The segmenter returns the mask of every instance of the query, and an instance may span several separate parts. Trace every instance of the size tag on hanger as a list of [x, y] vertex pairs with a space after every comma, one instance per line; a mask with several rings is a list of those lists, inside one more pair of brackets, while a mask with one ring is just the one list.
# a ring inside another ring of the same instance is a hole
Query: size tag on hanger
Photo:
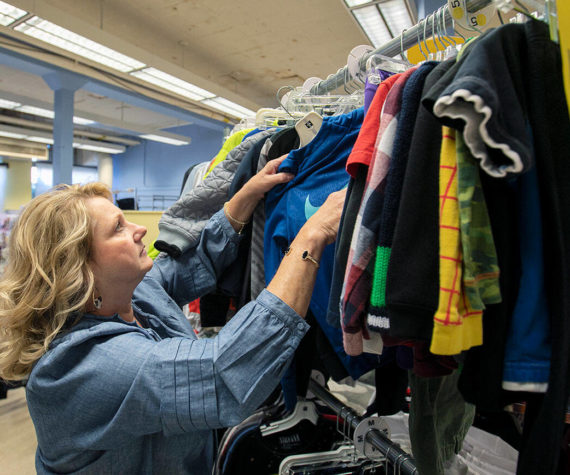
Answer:
[[295, 124], [295, 128], [299, 136], [300, 140], [300, 147], [304, 147], [314, 139], [321, 127], [323, 119], [317, 112], [311, 111], [301, 119]]
[[448, 4], [451, 15], [455, 22], [463, 28], [470, 30], [477, 30], [487, 25], [494, 15], [496, 9], [492, 3], [488, 6], [476, 12], [471, 13], [467, 9], [466, 4], [466, 0], [448, 0]]

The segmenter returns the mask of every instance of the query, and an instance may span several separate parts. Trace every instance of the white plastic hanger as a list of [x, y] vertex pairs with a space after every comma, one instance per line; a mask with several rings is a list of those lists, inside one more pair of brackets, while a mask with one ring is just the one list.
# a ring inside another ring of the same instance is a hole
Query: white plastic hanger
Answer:
[[321, 127], [323, 122], [323, 118], [316, 112], [312, 111], [307, 114], [295, 124], [295, 128], [300, 139], [300, 147], [304, 147], [314, 139]]
[[284, 431], [296, 425], [303, 420], [308, 420], [316, 425], [319, 417], [314, 402], [305, 400], [299, 400], [296, 405], [293, 412], [288, 416], [281, 420], [269, 423], [269, 424], [260, 426], [260, 431], [263, 437], [264, 436]]

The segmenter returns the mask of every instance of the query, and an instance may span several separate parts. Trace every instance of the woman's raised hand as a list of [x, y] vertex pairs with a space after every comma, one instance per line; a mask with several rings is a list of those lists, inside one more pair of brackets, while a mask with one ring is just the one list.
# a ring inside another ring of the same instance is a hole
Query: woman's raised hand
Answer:
[[298, 234], [310, 233], [313, 238], [320, 238], [325, 246], [335, 241], [337, 236], [344, 203], [346, 197], [347, 189], [331, 193], [320, 208], [315, 212], [303, 226]]
[[283, 162], [288, 155], [284, 155], [280, 157], [270, 161], [254, 176], [243, 186], [250, 193], [258, 199], [262, 199], [267, 192], [277, 185], [289, 182], [294, 176], [292, 173], [280, 173], [277, 171], [282, 162]]

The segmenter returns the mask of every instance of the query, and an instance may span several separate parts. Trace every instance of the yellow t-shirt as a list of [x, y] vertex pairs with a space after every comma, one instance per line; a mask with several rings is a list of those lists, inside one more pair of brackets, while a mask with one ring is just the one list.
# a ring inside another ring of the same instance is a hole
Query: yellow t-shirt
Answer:
[[440, 160], [439, 187], [439, 230], [440, 250], [439, 265], [440, 283], [438, 307], [434, 317], [434, 326], [430, 350], [432, 354], [447, 355], [455, 355], [474, 346], [482, 345], [482, 311], [474, 310], [471, 306], [462, 283], [462, 254], [458, 195], [457, 162], [455, 135], [456, 131], [448, 127], [442, 127], [442, 142]]

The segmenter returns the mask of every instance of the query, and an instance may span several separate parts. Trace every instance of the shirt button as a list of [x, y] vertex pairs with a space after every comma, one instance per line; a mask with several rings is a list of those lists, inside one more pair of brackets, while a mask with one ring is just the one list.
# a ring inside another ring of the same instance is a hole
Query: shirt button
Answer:
[[297, 327], [299, 330], [303, 330], [304, 326], [304, 324], [299, 322], [297, 325]]

